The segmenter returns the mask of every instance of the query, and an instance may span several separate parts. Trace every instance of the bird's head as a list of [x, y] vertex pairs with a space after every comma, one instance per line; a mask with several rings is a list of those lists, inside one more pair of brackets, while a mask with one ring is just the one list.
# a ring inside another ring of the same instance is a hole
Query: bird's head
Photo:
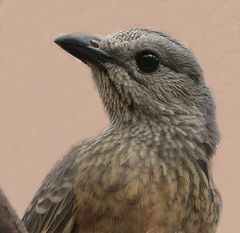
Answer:
[[149, 119], [159, 121], [164, 118], [174, 118], [177, 116], [186, 116], [189, 118], [196, 118], [204, 124], [209, 125], [215, 129], [215, 107], [209, 90], [206, 86], [203, 78], [201, 69], [191, 52], [179, 42], [167, 34], [143, 28], [132, 28], [104, 37], [91, 36], [77, 33], [59, 37], [54, 41], [60, 46], [72, 55], [86, 63], [90, 66], [101, 97], [112, 122], [147, 120]]

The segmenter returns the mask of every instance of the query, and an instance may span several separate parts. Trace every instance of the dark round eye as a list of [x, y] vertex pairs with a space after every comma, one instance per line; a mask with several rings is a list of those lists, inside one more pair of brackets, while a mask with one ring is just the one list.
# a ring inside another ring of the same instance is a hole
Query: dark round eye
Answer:
[[150, 73], [156, 71], [159, 65], [159, 58], [154, 54], [148, 51], [144, 51], [136, 55], [136, 61], [137, 65], [142, 72], [146, 73]]

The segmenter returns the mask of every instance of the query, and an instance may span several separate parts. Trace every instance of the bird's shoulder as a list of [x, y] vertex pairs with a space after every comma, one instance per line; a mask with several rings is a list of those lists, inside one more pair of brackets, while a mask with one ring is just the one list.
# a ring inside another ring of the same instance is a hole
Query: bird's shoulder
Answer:
[[[114, 133], [106, 134], [104, 133], [97, 137], [84, 140], [70, 149], [55, 165], [43, 181], [41, 185], [27, 209], [23, 217], [23, 221], [30, 233], [55, 233], [59, 232], [59, 229], [66, 229], [67, 233], [72, 231], [75, 222], [73, 218], [76, 206], [76, 196], [74, 189], [78, 174], [86, 168], [87, 165], [88, 169], [94, 163], [94, 159], [100, 155], [114, 154], [114, 149], [121, 144], [121, 136]], [[89, 175], [88, 172], [84, 173]]]
[[61, 159], [57, 162], [53, 168], [45, 178], [30, 204], [27, 209], [22, 219], [30, 233], [40, 233], [44, 232], [53, 233], [59, 232], [59, 229], [63, 229], [67, 227], [72, 228], [73, 221], [72, 218], [74, 210], [74, 205], [75, 195], [73, 191], [74, 181], [74, 175], [76, 171], [75, 161], [78, 149], [78, 147], [74, 147]]
[[73, 217], [75, 209], [76, 197], [74, 190], [75, 180], [79, 167], [82, 164], [81, 159], [91, 158], [93, 154], [103, 146], [100, 141], [95, 138], [91, 139], [87, 139], [72, 147], [62, 158], [58, 160], [54, 166], [45, 178], [30, 204], [26, 210], [22, 220], [30, 233], [55, 233], [59, 232], [59, 229], [69, 228], [67, 232], [72, 232], [70, 229], [74, 227], [74, 222]]

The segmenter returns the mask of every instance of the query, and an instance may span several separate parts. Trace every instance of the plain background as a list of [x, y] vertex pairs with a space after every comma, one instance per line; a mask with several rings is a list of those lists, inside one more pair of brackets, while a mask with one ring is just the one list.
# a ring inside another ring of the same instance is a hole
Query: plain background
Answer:
[[20, 0], [3, 0], [0, 4], [0, 183], [14, 207], [21, 216], [44, 177], [57, 159], [65, 153], [73, 144], [82, 139], [96, 134], [108, 124], [108, 120], [102, 106], [96, 89], [91, 79], [89, 68], [66, 53], [53, 43], [53, 39], [58, 35], [77, 31], [100, 35], [105, 35], [132, 26], [145, 26], [170, 33], [191, 48], [198, 59], [204, 70], [206, 80], [214, 95], [217, 105], [217, 117], [222, 139], [213, 162], [213, 173], [215, 181], [221, 193], [224, 204], [223, 211], [218, 233], [240, 233], [240, 223], [239, 218], [240, 204], [239, 167], [240, 159], [239, 141], [240, 121], [240, 101], [239, 97], [240, 83], [239, 71], [240, 67], [240, 0], [234, 0], [161, 0], [140, 0], [136, 1], [118, 0]]

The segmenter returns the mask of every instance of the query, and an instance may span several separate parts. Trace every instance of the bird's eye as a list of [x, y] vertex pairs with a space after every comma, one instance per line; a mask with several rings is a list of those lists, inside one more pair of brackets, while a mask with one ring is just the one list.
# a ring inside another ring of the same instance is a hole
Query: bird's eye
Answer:
[[154, 54], [148, 51], [144, 51], [136, 55], [136, 61], [137, 65], [142, 72], [146, 73], [150, 73], [156, 71], [159, 65], [159, 57]]

